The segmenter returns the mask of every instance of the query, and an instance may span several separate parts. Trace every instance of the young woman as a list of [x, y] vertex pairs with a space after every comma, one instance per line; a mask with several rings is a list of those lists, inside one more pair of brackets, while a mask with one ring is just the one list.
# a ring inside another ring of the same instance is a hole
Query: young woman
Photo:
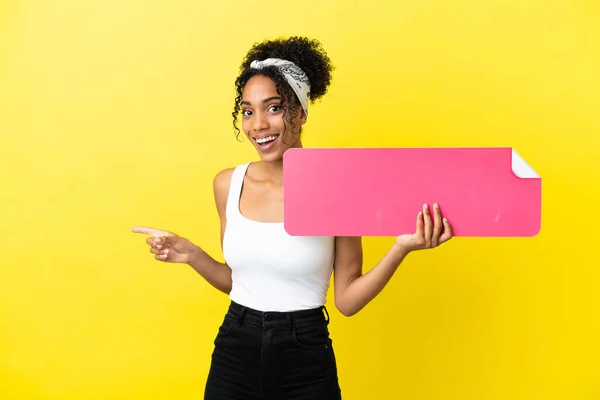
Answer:
[[318, 41], [293, 37], [265, 42], [253, 46], [242, 62], [240, 75], [236, 81], [237, 95], [233, 114], [235, 130], [240, 114], [244, 133], [260, 155], [260, 161], [247, 163], [219, 172], [214, 179], [214, 196], [221, 223], [221, 243], [226, 263], [218, 262], [192, 242], [171, 232], [145, 227], [135, 227], [132, 231], [149, 235], [146, 241], [158, 261], [187, 263], [214, 287], [230, 296], [231, 303], [215, 340], [211, 366], [205, 389], [205, 399], [278, 399], [341, 399], [336, 363], [328, 329], [329, 317], [324, 306], [332, 272], [334, 277], [335, 306], [345, 316], [356, 314], [382, 290], [406, 256], [413, 251], [436, 247], [452, 238], [452, 227], [435, 204], [431, 211], [426, 204], [415, 216], [416, 233], [397, 237], [392, 247], [368, 273], [364, 273], [361, 237], [291, 237], [285, 231], [283, 225], [283, 205], [282, 156], [290, 147], [302, 147], [301, 132], [308, 116], [308, 105], [325, 94], [330, 83], [332, 64]]

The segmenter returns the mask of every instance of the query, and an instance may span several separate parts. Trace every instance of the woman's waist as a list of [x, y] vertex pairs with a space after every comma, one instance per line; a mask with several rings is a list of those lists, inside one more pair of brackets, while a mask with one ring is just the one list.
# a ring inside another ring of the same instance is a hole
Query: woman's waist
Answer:
[[307, 325], [319, 323], [329, 323], [329, 315], [324, 304], [314, 307], [296, 309], [289, 303], [290, 308], [282, 307], [282, 304], [274, 305], [270, 308], [260, 309], [239, 302], [232, 299], [227, 313], [229, 317], [233, 318], [241, 323], [263, 327], [274, 326], [280, 326], [285, 327]]

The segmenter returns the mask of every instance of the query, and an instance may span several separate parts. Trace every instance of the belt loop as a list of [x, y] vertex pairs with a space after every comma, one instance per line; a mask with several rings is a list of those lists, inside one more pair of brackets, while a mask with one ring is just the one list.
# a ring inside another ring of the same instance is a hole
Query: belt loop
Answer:
[[329, 314], [326, 307], [323, 304], [322, 309], [325, 313], [327, 318], [326, 319], [326, 324], [329, 324], [330, 319]]
[[291, 312], [286, 315], [288, 315], [289, 323], [289, 327], [291, 332], [294, 332], [295, 328], [295, 323], [294, 314], [295, 313]]
[[242, 306], [238, 317], [237, 320], [238, 327], [241, 327], [243, 322], [244, 317], [247, 310], [248, 309], [244, 306]]

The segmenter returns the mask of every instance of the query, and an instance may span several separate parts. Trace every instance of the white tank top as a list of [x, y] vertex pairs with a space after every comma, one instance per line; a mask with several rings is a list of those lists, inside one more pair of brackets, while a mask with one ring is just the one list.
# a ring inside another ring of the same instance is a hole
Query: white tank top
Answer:
[[226, 208], [226, 225], [223, 241], [223, 251], [225, 260], [232, 270], [232, 289], [230, 293], [231, 300], [242, 305], [261, 311], [291, 311], [316, 308], [325, 304], [334, 262], [334, 237], [304, 236], [291, 236], [285, 231], [283, 222], [258, 222], [247, 218], [240, 213], [239, 201], [244, 178], [250, 162], [236, 167], [232, 175]]

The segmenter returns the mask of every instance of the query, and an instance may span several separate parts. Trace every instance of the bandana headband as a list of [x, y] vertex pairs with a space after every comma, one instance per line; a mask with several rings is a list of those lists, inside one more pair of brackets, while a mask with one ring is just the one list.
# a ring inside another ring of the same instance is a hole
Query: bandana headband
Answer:
[[310, 82], [307, 76], [303, 70], [295, 64], [286, 60], [275, 58], [269, 58], [262, 61], [255, 60], [251, 62], [250, 67], [256, 69], [261, 69], [265, 67], [274, 66], [281, 72], [297, 96], [306, 115], [308, 116], [308, 100], [310, 93]]

